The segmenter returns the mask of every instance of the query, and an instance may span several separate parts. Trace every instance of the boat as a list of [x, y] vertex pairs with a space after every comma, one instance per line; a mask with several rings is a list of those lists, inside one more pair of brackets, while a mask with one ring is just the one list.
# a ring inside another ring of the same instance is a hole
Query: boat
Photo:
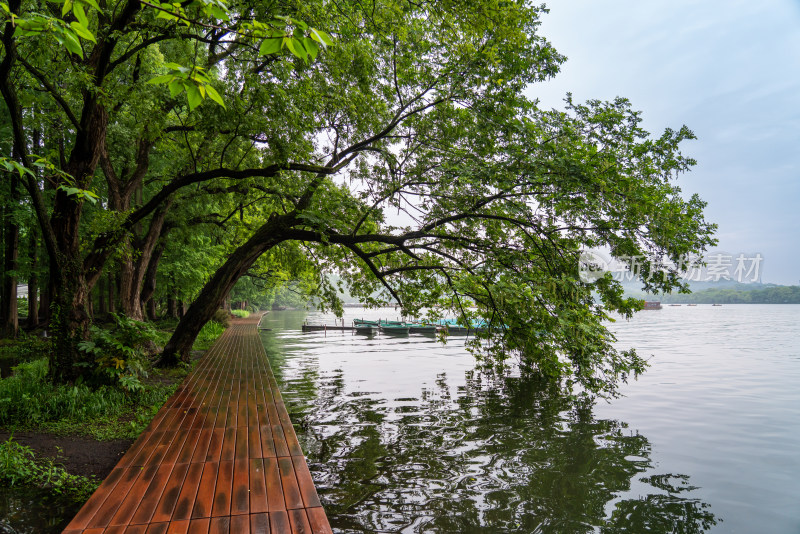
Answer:
[[362, 323], [354, 324], [354, 329], [355, 333], [360, 334], [366, 334], [370, 335], [373, 334], [379, 330], [379, 326], [374, 324]]
[[380, 330], [382, 333], [394, 335], [408, 335], [410, 329], [408, 325], [402, 324], [380, 324]]
[[721, 307], [723, 305], [721, 304], [712, 304], [712, 306], [717, 306]]
[[645, 301], [644, 304], [644, 309], [647, 310], [658, 310], [662, 309], [662, 306], [660, 301]]
[[408, 325], [410, 333], [430, 334], [434, 334], [438, 332], [441, 328], [440, 326], [427, 324], [410, 324]]
[[687, 304], [688, 307], [695, 307], [698, 305], [696, 304]]
[[380, 321], [376, 321], [360, 319], [353, 319], [353, 323], [356, 328], [360, 325], [371, 325], [377, 327], [380, 325]]

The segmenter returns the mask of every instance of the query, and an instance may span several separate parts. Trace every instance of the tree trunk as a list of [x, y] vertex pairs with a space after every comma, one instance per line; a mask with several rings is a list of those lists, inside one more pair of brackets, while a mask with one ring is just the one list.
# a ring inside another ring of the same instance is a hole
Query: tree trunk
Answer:
[[43, 284], [41, 293], [39, 311], [39, 325], [49, 325], [51, 314], [52, 290], [51, 277], [48, 268], [48, 272]]
[[108, 281], [108, 307], [109, 313], [115, 313], [116, 311], [115, 291], [116, 283], [116, 277], [109, 272]]
[[[120, 265], [119, 278], [120, 282], [119, 289], [120, 310], [126, 316], [136, 320], [141, 320], [141, 308], [138, 302], [138, 288], [135, 279], [135, 264], [131, 256], [136, 252], [132, 250], [130, 254], [126, 254]], [[122, 246], [134, 247], [131, 243], [132, 239], [128, 238], [123, 242]]]
[[97, 286], [98, 292], [98, 305], [99, 313], [105, 317], [108, 313], [108, 308], [106, 302], [106, 296], [105, 291], [106, 279], [102, 277], [98, 280]]
[[90, 318], [86, 310], [88, 288], [78, 261], [71, 261], [64, 264], [58, 274], [53, 276], [57, 279], [51, 324], [52, 335], [54, 339], [54, 348], [51, 359], [50, 372], [51, 379], [58, 383], [72, 382], [87, 371], [86, 367], [93, 364], [91, 357], [79, 350], [78, 344], [89, 337]]
[[155, 298], [151, 298], [144, 304], [148, 320], [152, 321], [156, 321], [158, 317], [157, 313], [156, 302]]
[[167, 313], [168, 317], [173, 318], [178, 318], [177, 301], [174, 297], [168, 297], [167, 302]]
[[192, 346], [201, 329], [213, 316], [223, 303], [235, 284], [263, 253], [284, 240], [281, 230], [286, 229], [280, 217], [273, 217], [265, 224], [244, 244], [238, 247], [205, 285], [198, 296], [181, 319], [175, 331], [165, 347], [159, 362], [161, 366], [175, 366], [179, 360], [187, 361]]
[[39, 290], [38, 267], [38, 237], [35, 226], [29, 229], [29, 245], [30, 273], [28, 281], [28, 314], [27, 327], [30, 329], [36, 328], [39, 323], [39, 300], [38, 296]]
[[142, 306], [146, 309], [148, 318], [151, 320], [156, 320], [156, 310], [155, 301], [153, 298], [156, 288], [157, 274], [158, 265], [165, 249], [166, 245], [166, 239], [161, 239], [152, 254], [145, 273], [142, 287], [141, 298]]
[[142, 302], [147, 299], [142, 299], [143, 283], [163, 229], [166, 216], [172, 201], [167, 201], [165, 205], [155, 211], [146, 234], [143, 239], [130, 239], [137, 257], [136, 261], [129, 259], [124, 262], [121, 274], [122, 284], [120, 294], [122, 311], [130, 318], [140, 321], [144, 319]]
[[15, 221], [13, 212], [18, 200], [18, 178], [16, 174], [10, 174], [10, 194], [9, 205], [6, 209], [4, 222], [5, 226], [4, 235], [5, 239], [4, 272], [3, 280], [2, 303], [0, 311], [0, 337], [9, 338], [16, 338], [18, 331], [17, 280], [16, 273], [18, 266], [19, 242], [19, 227]]

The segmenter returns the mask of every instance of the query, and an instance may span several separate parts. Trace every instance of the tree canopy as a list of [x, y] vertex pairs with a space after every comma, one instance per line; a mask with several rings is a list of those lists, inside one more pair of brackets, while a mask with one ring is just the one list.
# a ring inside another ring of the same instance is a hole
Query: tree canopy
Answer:
[[[525, 95], [536, 93], [536, 84], [556, 75], [564, 59], [537, 30], [546, 8], [521, 1], [326, 1], [190, 0], [180, 3], [139, 0], [12, 0], [0, 3], [4, 19], [0, 64], [3, 128], [11, 134], [0, 161], [17, 196], [10, 199], [34, 216], [48, 256], [53, 331], [58, 341], [50, 369], [55, 380], [75, 380], [90, 364], [77, 347], [88, 334], [90, 296], [111, 266], [120, 271], [119, 299], [126, 314], [142, 318], [144, 305], [166, 288], [182, 287], [181, 300], [192, 300], [161, 359], [166, 364], [186, 356], [195, 336], [243, 276], [268, 282], [273, 289], [297, 278], [337, 310], [340, 306], [326, 273], [337, 273], [355, 295], [372, 304], [379, 288], [408, 313], [456, 314], [464, 323], [481, 317], [491, 326], [478, 342], [485, 363], [495, 365], [516, 356], [529, 371], [572, 382], [597, 393], [613, 393], [619, 380], [644, 368], [635, 352], [615, 349], [605, 323], [610, 312], [633, 313], [640, 302], [623, 298], [621, 286], [608, 276], [590, 284], [579, 277], [581, 250], [602, 246], [619, 258], [645, 256], [664, 261], [700, 253], [713, 242], [713, 226], [704, 220], [699, 197], [683, 198], [673, 179], [694, 164], [679, 148], [693, 133], [684, 127], [653, 137], [640, 128], [641, 116], [625, 99], [576, 103], [568, 96], [563, 110], [544, 109]], [[644, 270], [646, 289], [665, 291], [681, 287], [679, 271]]]

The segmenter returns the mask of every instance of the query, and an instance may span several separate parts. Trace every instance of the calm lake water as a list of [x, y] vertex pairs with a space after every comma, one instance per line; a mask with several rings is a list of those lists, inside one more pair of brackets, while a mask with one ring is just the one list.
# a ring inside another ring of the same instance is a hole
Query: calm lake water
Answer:
[[[464, 338], [454, 337], [444, 346], [427, 337], [360, 336], [349, 333], [300, 333], [301, 321], [332, 322], [332, 318], [315, 312], [273, 312], [264, 318], [262, 337], [335, 532], [437, 532], [442, 533], [553, 532], [688, 532], [800, 533], [800, 305], [696, 306], [644, 312], [613, 325], [621, 346], [637, 346], [642, 355], [651, 355], [648, 373], [622, 387], [625, 397], [592, 405], [571, 400], [533, 381], [516, 378], [490, 379], [475, 370], [474, 358], [464, 350]], [[389, 311], [346, 310], [345, 323], [356, 317], [386, 317]]]

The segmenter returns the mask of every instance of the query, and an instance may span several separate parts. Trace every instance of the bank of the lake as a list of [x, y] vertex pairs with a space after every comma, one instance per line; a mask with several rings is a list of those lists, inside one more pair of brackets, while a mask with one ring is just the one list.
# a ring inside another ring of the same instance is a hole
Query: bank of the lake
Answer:
[[[739, 306], [665, 307], [613, 325], [621, 344], [637, 346], [652, 362], [645, 376], [624, 386], [623, 398], [590, 406], [572, 401], [536, 383], [515, 378], [498, 382], [474, 372], [474, 359], [463, 351], [463, 338], [453, 338], [444, 348], [429, 337], [367, 337], [344, 333], [299, 333], [303, 312], [277, 312], [264, 319], [263, 340], [307, 453], [318, 488], [336, 532], [659, 532], [795, 532], [800, 530], [800, 458], [800, 394], [796, 386], [800, 377], [800, 306], [743, 305]], [[347, 310], [347, 317], [385, 316], [388, 311]], [[311, 320], [327, 319], [312, 312]]]

